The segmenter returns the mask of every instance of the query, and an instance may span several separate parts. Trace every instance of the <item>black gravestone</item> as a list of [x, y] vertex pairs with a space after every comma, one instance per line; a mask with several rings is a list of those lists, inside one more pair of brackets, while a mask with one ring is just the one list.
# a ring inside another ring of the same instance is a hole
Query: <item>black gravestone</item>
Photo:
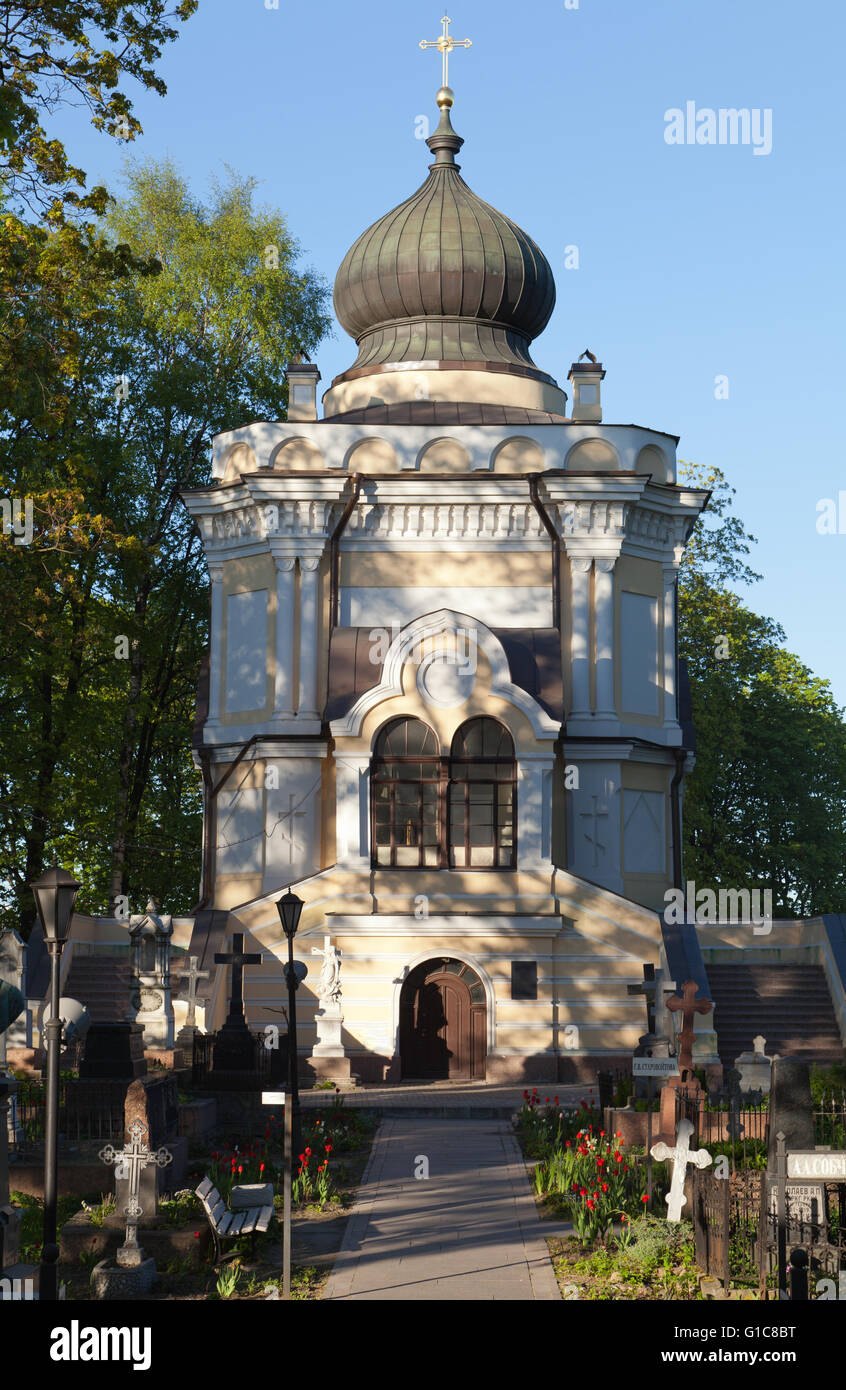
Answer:
[[115, 1080], [129, 1082], [146, 1073], [146, 1062], [144, 1056], [143, 1032], [139, 1024], [128, 1022], [96, 1022], [91, 1024], [86, 1036], [83, 1055], [79, 1068], [80, 1080], [94, 1079]]
[[810, 1088], [809, 1064], [796, 1058], [780, 1057], [773, 1061], [769, 1109], [768, 1167], [774, 1168], [777, 1149], [776, 1135], [783, 1132], [786, 1152], [814, 1150], [815, 1144], [813, 1106]]

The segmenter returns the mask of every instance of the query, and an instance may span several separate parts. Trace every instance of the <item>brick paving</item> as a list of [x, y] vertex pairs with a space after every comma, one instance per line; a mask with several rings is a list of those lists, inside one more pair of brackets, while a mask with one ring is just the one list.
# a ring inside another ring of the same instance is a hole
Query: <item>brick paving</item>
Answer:
[[[382, 1120], [340, 1251], [322, 1298], [329, 1300], [558, 1300], [560, 1296], [544, 1236], [558, 1234], [557, 1224], [540, 1222], [518, 1145], [509, 1123], [503, 1120], [411, 1118], [397, 1116]], [[429, 1179], [416, 1179], [414, 1174], [420, 1155], [429, 1159]]]

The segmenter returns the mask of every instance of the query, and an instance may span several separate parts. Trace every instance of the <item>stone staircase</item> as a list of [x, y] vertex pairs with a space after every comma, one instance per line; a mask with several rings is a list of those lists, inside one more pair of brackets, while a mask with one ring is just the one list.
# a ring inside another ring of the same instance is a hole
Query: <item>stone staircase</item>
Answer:
[[823, 966], [802, 964], [707, 964], [707, 974], [715, 1007], [714, 1020], [721, 1062], [730, 1067], [740, 1052], [752, 1049], [753, 1038], [760, 1033], [766, 1040], [767, 1055], [793, 1055], [812, 1062], [829, 1063], [844, 1060], [844, 1049]]
[[129, 1007], [129, 989], [130, 971], [128, 953], [124, 956], [75, 955], [72, 959], [62, 992], [63, 996], [78, 1000], [85, 1006], [93, 1022], [111, 1022], [124, 1021]]

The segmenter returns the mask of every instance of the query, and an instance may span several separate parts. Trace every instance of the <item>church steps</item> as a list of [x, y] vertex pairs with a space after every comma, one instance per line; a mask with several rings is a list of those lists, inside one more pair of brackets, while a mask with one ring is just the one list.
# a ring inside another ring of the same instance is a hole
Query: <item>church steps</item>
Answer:
[[824, 1063], [843, 1060], [844, 1048], [823, 966], [808, 964], [744, 964], [738, 963], [708, 964], [707, 970], [711, 996], [715, 1005], [714, 1022], [721, 1059], [724, 1065], [731, 1065], [739, 1053], [752, 1048], [754, 1037], [760, 1034], [765, 1038], [767, 1054], [793, 1055]]

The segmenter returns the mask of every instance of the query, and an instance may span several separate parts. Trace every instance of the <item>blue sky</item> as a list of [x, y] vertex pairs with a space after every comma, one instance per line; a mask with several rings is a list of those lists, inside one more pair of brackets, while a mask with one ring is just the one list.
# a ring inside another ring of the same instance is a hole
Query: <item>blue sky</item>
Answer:
[[[519, 222], [542, 245], [557, 278], [558, 302], [551, 325], [532, 350], [537, 364], [565, 384], [569, 365], [586, 346], [602, 357], [606, 421], [638, 423], [681, 435], [680, 457], [720, 466], [737, 489], [737, 510], [758, 540], [751, 561], [765, 579], [744, 594], [753, 607], [783, 623], [789, 645], [846, 705], [846, 644], [842, 639], [846, 565], [846, 482], [842, 414], [844, 378], [843, 152], [846, 4], [832, 0], [577, 0], [510, 5], [503, 0], [454, 0], [452, 32], [474, 46], [453, 56], [454, 124], [466, 142], [459, 162], [473, 190]], [[348, 247], [367, 225], [413, 192], [426, 176], [429, 151], [414, 134], [419, 115], [435, 118], [441, 59], [417, 45], [440, 34], [440, 4], [331, 0], [311, 6], [271, 0], [204, 0], [160, 65], [168, 95], [137, 94], [135, 108], [145, 128], [133, 152], [175, 158], [200, 193], [225, 163], [261, 179], [259, 198], [284, 211], [309, 263], [331, 281]], [[667, 145], [664, 112], [687, 104], [772, 111], [772, 153], [757, 156], [750, 145]], [[116, 187], [124, 149], [74, 115], [62, 121], [72, 154], [94, 180]], [[317, 354], [324, 388], [356, 355], [352, 343], [339, 327]], [[843, 490], [842, 535], [819, 535], [816, 503]], [[567, 246], [578, 246], [579, 269], [566, 269]], [[728, 377], [728, 400], [714, 397], [719, 376]]]

